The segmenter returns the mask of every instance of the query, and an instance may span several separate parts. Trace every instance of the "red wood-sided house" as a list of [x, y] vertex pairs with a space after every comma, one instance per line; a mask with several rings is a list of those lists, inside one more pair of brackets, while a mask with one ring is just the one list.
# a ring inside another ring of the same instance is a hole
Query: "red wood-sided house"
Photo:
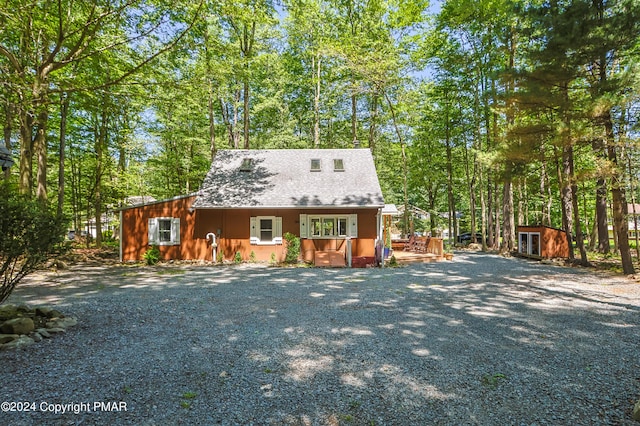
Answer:
[[283, 260], [286, 253], [283, 235], [288, 232], [301, 237], [301, 258], [307, 262], [342, 264], [351, 257], [374, 257], [376, 243], [381, 237], [381, 212], [384, 202], [371, 153], [368, 149], [314, 149], [284, 150], [222, 150], [217, 153], [199, 193], [120, 209], [120, 261], [138, 261], [151, 246], [158, 246], [163, 259], [197, 260], [214, 261], [214, 249], [226, 260], [232, 260], [238, 251], [243, 260], [253, 257], [258, 261]]

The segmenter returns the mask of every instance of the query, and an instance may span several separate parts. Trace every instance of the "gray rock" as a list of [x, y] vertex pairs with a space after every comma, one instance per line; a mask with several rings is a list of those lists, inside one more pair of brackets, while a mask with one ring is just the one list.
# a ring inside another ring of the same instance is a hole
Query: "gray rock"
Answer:
[[24, 313], [33, 312], [33, 308], [32, 310], [28, 305], [24, 304], [21, 304], [17, 306], [17, 310], [20, 312]]
[[18, 315], [18, 310], [16, 306], [12, 305], [2, 305], [4, 306], [0, 306], [0, 321], [4, 321], [10, 319], [16, 318]]
[[53, 309], [49, 307], [38, 307], [35, 309], [36, 315], [49, 318], [49, 314], [53, 311]]
[[61, 312], [54, 309], [52, 309], [46, 314], [47, 318], [58, 318], [63, 316], [63, 314]]
[[34, 331], [35, 327], [34, 323], [32, 319], [27, 317], [22, 318], [16, 318], [9, 320], [5, 321], [0, 327], [1, 331], [6, 334], [21, 334], [25, 335], [30, 333]]
[[46, 330], [50, 333], [48, 334], [52, 334], [63, 333], [67, 331], [63, 328], [53, 327], [55, 328], [49, 328]]
[[49, 329], [54, 328], [66, 328], [71, 327], [77, 325], [77, 320], [74, 318], [70, 317], [66, 317], [64, 318], [58, 318], [53, 320], [46, 323], [46, 327]]
[[640, 421], [640, 399], [635, 405], [634, 407], [632, 416], [634, 420], [639, 421]]
[[48, 330], [44, 328], [40, 328], [36, 330], [37, 333], [44, 338], [50, 338], [51, 336], [51, 334], [47, 331]]
[[18, 337], [19, 339], [19, 335], [15, 334], [0, 334], [0, 344], [5, 344], [17, 339]]
[[34, 332], [28, 337], [31, 337], [36, 343], [42, 341], [43, 339], [43, 338], [38, 332]]
[[5, 350], [17, 349], [29, 346], [35, 343], [35, 342], [32, 338], [25, 336], [21, 336], [17, 339], [12, 341], [1, 346], [0, 349]]

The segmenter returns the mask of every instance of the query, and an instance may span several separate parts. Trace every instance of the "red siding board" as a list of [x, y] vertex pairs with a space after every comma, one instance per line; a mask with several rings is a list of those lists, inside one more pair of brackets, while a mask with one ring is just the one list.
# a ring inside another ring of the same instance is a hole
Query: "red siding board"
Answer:
[[[232, 260], [238, 251], [243, 259], [248, 260], [252, 251], [258, 261], [269, 261], [274, 253], [277, 261], [283, 261], [286, 253], [284, 245], [251, 245], [249, 224], [251, 216], [275, 216], [282, 217], [282, 233], [289, 232], [299, 236], [299, 214], [358, 214], [358, 238], [352, 240], [352, 256], [373, 256], [376, 233], [376, 219], [377, 209], [324, 209], [320, 210], [308, 209], [202, 209], [190, 211], [195, 196], [176, 199], [122, 210], [122, 236], [121, 241], [122, 261], [139, 261], [149, 248], [148, 239], [148, 219], [155, 217], [169, 217], [180, 218], [180, 245], [170, 246], [158, 246], [163, 260], [212, 260], [212, 250], [210, 242], [206, 240], [206, 235], [211, 232], [221, 235], [218, 241], [218, 250], [223, 252], [225, 260]], [[316, 250], [343, 251], [346, 245], [344, 240], [320, 240], [302, 239], [301, 244], [302, 259], [306, 261], [312, 261]]]
[[566, 233], [562, 230], [545, 226], [518, 226], [518, 232], [536, 232], [540, 233], [541, 245], [541, 258], [568, 258], [569, 254], [569, 248], [567, 240]]

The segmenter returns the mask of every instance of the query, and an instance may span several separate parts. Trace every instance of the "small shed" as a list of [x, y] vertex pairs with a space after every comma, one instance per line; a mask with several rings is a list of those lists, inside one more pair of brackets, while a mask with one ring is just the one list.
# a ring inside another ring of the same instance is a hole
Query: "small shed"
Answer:
[[520, 255], [534, 258], [569, 258], [569, 247], [566, 232], [562, 230], [542, 225], [534, 225], [530, 226], [518, 226], [518, 252]]

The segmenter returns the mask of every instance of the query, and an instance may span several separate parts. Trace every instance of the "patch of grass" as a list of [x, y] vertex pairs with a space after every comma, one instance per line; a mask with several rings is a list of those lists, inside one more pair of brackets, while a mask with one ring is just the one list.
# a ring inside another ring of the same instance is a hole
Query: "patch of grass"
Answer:
[[348, 415], [343, 415], [341, 416], [344, 421], [347, 422], [351, 423], [352, 422], [355, 420], [353, 416], [350, 414], [346, 414]]
[[127, 394], [130, 394], [132, 392], [132, 388], [128, 386], [124, 386], [123, 388], [123, 392]]
[[190, 409], [192, 404], [191, 401], [198, 395], [194, 392], [190, 392], [190, 391], [182, 394], [181, 399], [182, 397], [182, 401], [180, 403], [180, 407], [186, 409]]
[[360, 401], [355, 400], [351, 400], [349, 403], [349, 408], [352, 410], [358, 409], [362, 404]]
[[507, 380], [507, 376], [501, 373], [495, 373], [493, 374], [486, 374], [482, 376], [481, 381], [483, 385], [493, 389], [497, 388], [502, 381]]
[[264, 370], [263, 368], [263, 372], [268, 374], [273, 372], [274, 371], [270, 368], [265, 368]]

